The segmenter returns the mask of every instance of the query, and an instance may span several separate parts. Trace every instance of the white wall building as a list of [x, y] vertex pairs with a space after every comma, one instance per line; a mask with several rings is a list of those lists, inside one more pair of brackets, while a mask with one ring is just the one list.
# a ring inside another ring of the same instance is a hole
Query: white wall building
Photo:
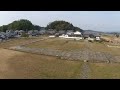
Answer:
[[79, 40], [83, 39], [82, 36], [81, 32], [77, 31], [72, 34], [71, 35], [67, 34], [66, 35], [64, 34], [58, 37], [64, 38], [73, 39]]

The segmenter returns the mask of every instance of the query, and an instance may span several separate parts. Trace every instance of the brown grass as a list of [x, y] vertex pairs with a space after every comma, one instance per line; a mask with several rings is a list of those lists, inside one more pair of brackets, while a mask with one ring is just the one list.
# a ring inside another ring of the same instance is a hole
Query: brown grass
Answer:
[[92, 77], [91, 75], [91, 78], [96, 79], [120, 79], [120, 64], [118, 63], [104, 64], [106, 63], [90, 63], [90, 67], [92, 72], [91, 73]]
[[0, 43], [0, 48], [8, 48], [12, 46], [15, 46], [24, 44], [32, 41], [35, 40], [40, 39], [38, 38], [20, 38], [16, 39], [11, 39], [8, 41], [7, 41]]
[[54, 39], [49, 39], [42, 41], [27, 45], [27, 47], [36, 48], [51, 48], [49, 49], [53, 48], [51, 49], [64, 50], [62, 51], [66, 50], [64, 51], [69, 50], [74, 50], [83, 49], [85, 47], [85, 43], [81, 41], [68, 40], [64, 39], [56, 38], [52, 38]]
[[[81, 70], [81, 66], [83, 63], [84, 62], [76, 61], [72, 61], [62, 60], [56, 57], [40, 55], [33, 54], [15, 51], [4, 49], [1, 48], [7, 48], [11, 46], [21, 45], [30, 41], [36, 40], [38, 38], [34, 39], [33, 38], [31, 39], [14, 39], [8, 42], [2, 43], [0, 43], [0, 78], [9, 79], [9, 78], [16, 79], [16, 78], [21, 79], [19, 78], [33, 79], [37, 78], [38, 79], [71, 79], [80, 78]], [[107, 52], [111, 53], [113, 55], [120, 55], [120, 49], [116, 48], [110, 48], [106, 47], [106, 42], [105, 44], [101, 43], [93, 42], [95, 43], [88, 43], [80, 41], [68, 40], [64, 40], [56, 38], [54, 39], [46, 39], [48, 40], [37, 42], [26, 46], [33, 48], [31, 47], [44, 48], [50, 48], [64, 50], [80, 50], [84, 48], [87, 48], [94, 51]], [[87, 63], [90, 65], [91, 73], [90, 72], [91, 77], [90, 78], [96, 79], [106, 78], [104, 79], [120, 78], [120, 64], [118, 63], [107, 64], [105, 63]], [[89, 45], [86, 45], [87, 44]]]
[[61, 79], [74, 78], [79, 78], [80, 73], [80, 69], [82, 62], [77, 62], [71, 61], [61, 60], [55, 57], [40, 55], [33, 54], [20, 52], [8, 50], [2, 49], [0, 49], [0, 57], [3, 57], [0, 60], [0, 78], [8, 79], [10, 78], [14, 79], [18, 78], [18, 79], [22, 78], [31, 79], [37, 78], [44, 79], [53, 79], [58, 78], [56, 79], [63, 78]]
[[107, 44], [109, 43], [105, 43], [93, 42], [94, 43], [88, 42], [78, 41], [63, 39], [58, 38], [55, 38], [51, 39], [47, 39], [43, 41], [33, 43], [33, 44], [26, 45], [26, 47], [35, 48], [47, 48], [59, 50], [65, 51], [78, 50], [89, 49], [90, 51], [101, 52], [109, 53], [113, 55], [120, 55], [120, 48], [113, 48], [107, 47]]
[[[2, 49], [0, 49], [0, 78], [7, 78], [5, 77], [9, 78], [9, 73], [13, 72], [13, 70], [9, 68], [8, 60], [12, 57], [17, 56], [15, 55], [20, 55], [23, 53], [19, 52], [13, 51]], [[8, 72], [8, 76], [7, 74]], [[6, 75], [7, 75], [7, 76], [6, 77]]]

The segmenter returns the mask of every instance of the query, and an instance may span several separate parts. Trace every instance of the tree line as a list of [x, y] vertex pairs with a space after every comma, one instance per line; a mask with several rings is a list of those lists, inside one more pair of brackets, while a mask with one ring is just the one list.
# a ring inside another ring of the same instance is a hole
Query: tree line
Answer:
[[[29, 30], [41, 30], [39, 29], [43, 28], [38, 25], [34, 25], [31, 23], [32, 22], [26, 19], [21, 19], [19, 20], [13, 21], [13, 22], [7, 25], [0, 26], [0, 31], [5, 32], [7, 30], [26, 30], [24, 31]], [[58, 21], [54, 21], [48, 24], [48, 25], [44, 28], [48, 30], [49, 29], [53, 29], [58, 31], [61, 30], [69, 30], [80, 31], [84, 31], [78, 27], [73, 26], [73, 24], [62, 20]]]

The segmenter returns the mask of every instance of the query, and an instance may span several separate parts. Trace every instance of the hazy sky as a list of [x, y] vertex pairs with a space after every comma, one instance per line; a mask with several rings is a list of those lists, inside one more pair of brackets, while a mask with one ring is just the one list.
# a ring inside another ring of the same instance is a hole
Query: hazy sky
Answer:
[[64, 20], [70, 22], [75, 26], [77, 26], [84, 30], [91, 29], [89, 30], [104, 31], [120, 31], [120, 11], [0, 11], [0, 26], [2, 25], [6, 25], [10, 23], [15, 20], [23, 19], [27, 19], [31, 21], [34, 24], [42, 26], [45, 26], [50, 22], [57, 20]]

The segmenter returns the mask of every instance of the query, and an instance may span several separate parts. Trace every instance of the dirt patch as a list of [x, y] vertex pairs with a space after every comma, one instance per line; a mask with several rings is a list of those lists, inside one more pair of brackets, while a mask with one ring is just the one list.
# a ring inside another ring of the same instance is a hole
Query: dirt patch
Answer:
[[21, 55], [24, 53], [15, 51], [3, 49], [0, 48], [0, 78], [5, 78], [6, 77], [6, 73], [10, 73], [13, 72], [13, 71], [9, 69], [9, 67], [8, 60], [13, 57], [17, 55]]

